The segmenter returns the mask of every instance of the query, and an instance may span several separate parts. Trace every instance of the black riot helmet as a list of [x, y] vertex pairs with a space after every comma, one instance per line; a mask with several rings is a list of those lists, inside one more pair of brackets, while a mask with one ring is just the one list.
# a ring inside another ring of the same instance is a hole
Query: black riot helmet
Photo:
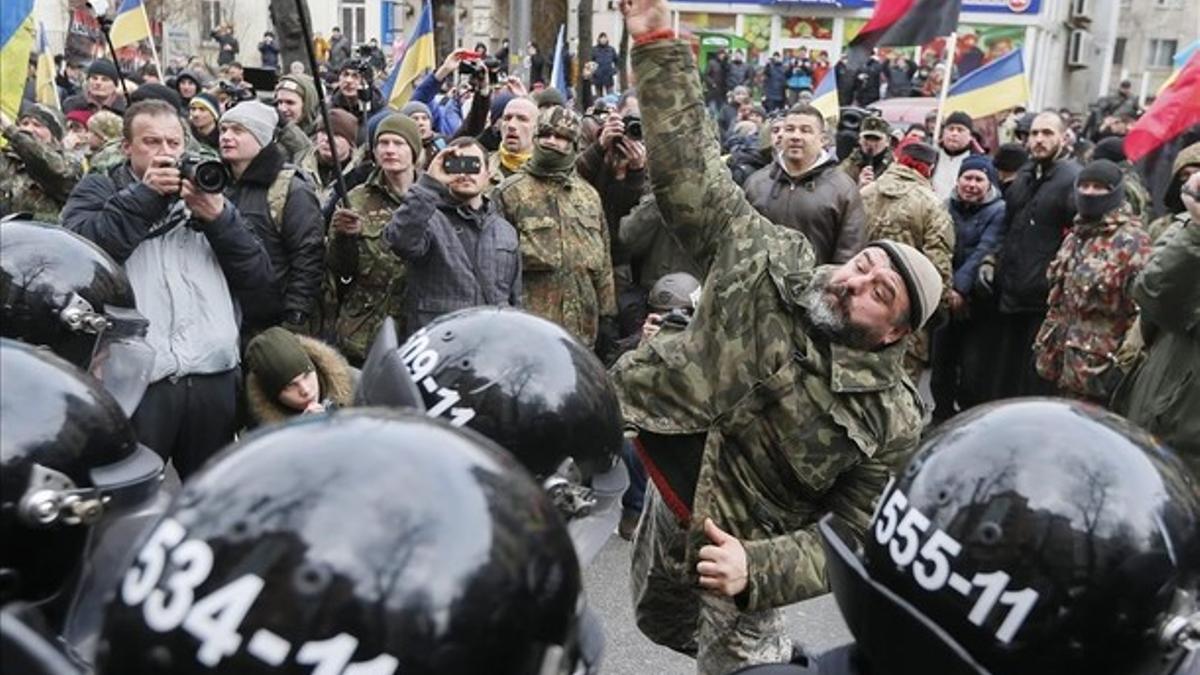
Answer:
[[[573, 521], [604, 510], [607, 494], [616, 493], [617, 500], [629, 481], [618, 459], [622, 442], [619, 406], [614, 389], [600, 360], [563, 328], [547, 320], [512, 308], [478, 307], [443, 315], [412, 335], [405, 343], [395, 348], [390, 326], [386, 322], [368, 355], [356, 398], [358, 404], [409, 408], [416, 397], [427, 414], [479, 432], [510, 452], [548, 488], [565, 517]], [[588, 561], [591, 545], [612, 533], [613, 523], [597, 522], [587, 545], [576, 536], [581, 558]]]
[[115, 400], [96, 381], [48, 351], [0, 337], [0, 541], [0, 603], [15, 600], [41, 602], [57, 595], [78, 570], [93, 531], [105, 525], [108, 516], [158, 490], [163, 465], [159, 456], [136, 442], [130, 423]]
[[45, 347], [101, 380], [129, 415], [133, 412], [148, 384], [154, 353], [145, 340], [148, 322], [136, 309], [133, 289], [122, 267], [93, 243], [59, 226], [25, 220], [0, 220], [0, 299], [2, 303], [1, 336]]
[[821, 522], [829, 577], [840, 608], [865, 658], [882, 673], [997, 674], [1078, 673], [1124, 675], [1177, 672], [1200, 644], [1200, 491], [1185, 466], [1150, 436], [1119, 417], [1082, 403], [1048, 399], [1022, 399], [977, 408], [952, 420], [929, 437], [903, 473], [885, 491], [861, 547], [855, 547], [842, 522], [830, 515]]
[[189, 480], [141, 547], [108, 608], [96, 661], [97, 673], [355, 673], [383, 675], [576, 673], [578, 615], [582, 611], [580, 570], [567, 533], [548, 498], [513, 459], [481, 436], [414, 412], [359, 408], [304, 418], [251, 434], [219, 455]]

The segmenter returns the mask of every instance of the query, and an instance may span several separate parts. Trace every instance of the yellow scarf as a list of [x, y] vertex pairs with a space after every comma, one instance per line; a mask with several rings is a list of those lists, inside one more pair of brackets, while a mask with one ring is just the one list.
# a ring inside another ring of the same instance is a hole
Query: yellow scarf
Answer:
[[501, 165], [509, 174], [517, 171], [522, 168], [527, 161], [531, 158], [533, 152], [515, 153], [508, 151], [502, 145], [498, 152]]

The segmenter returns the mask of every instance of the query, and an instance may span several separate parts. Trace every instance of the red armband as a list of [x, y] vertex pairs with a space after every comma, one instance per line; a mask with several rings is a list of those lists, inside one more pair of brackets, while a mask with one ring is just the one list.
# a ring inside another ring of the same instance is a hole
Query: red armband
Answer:
[[677, 36], [673, 28], [664, 28], [633, 37], [633, 45], [637, 46], [660, 40], [673, 39]]

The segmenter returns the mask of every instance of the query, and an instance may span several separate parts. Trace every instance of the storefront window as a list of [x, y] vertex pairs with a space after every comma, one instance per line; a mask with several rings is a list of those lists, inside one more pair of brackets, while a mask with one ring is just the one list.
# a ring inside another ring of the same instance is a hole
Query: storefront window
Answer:
[[701, 12], [679, 12], [680, 29], [694, 32], [698, 31], [707, 32], [726, 32], [733, 33], [736, 29], [736, 15]]

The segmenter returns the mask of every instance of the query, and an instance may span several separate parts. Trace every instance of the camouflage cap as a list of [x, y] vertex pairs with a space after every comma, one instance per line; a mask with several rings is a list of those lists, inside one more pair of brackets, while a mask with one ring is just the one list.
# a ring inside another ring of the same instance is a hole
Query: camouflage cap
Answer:
[[61, 141], [64, 135], [65, 125], [65, 119], [59, 111], [55, 109], [40, 103], [25, 101], [19, 115], [19, 119], [32, 118], [49, 131], [55, 140]]
[[553, 134], [568, 140], [574, 144], [578, 142], [581, 120], [579, 115], [570, 109], [557, 105], [544, 108], [539, 112], [536, 136], [540, 137]]
[[881, 139], [886, 139], [891, 132], [891, 125], [881, 116], [872, 115], [864, 118], [861, 124], [860, 132], [859, 136], [874, 136]]

